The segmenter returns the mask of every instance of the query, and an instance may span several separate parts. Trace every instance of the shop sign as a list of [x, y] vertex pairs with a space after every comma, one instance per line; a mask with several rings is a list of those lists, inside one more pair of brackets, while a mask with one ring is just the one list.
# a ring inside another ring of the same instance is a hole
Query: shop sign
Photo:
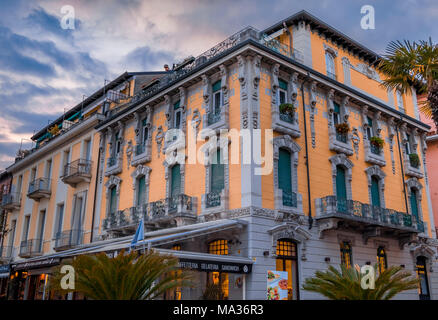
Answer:
[[14, 265], [14, 270], [18, 270], [25, 269], [23, 270], [29, 269], [33, 269], [42, 267], [46, 267], [59, 264], [60, 262], [60, 258], [48, 258], [41, 260], [28, 262], [20, 263]]
[[3, 273], [9, 273], [10, 271], [10, 264], [5, 264], [7, 265], [0, 265], [0, 274]]
[[267, 300], [288, 300], [288, 272], [284, 271], [268, 270], [267, 273]]
[[208, 272], [221, 272], [232, 273], [249, 274], [251, 271], [252, 264], [236, 263], [218, 262], [206, 260], [181, 259], [179, 260], [179, 267], [183, 269], [187, 269], [192, 270]]

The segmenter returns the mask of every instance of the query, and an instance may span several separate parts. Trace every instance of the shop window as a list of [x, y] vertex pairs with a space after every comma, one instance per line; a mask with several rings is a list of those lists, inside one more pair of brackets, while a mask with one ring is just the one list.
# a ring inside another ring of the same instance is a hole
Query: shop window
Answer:
[[171, 250], [180, 251], [181, 251], [181, 245], [180, 244], [176, 244], [172, 246]]
[[384, 247], [380, 246], [377, 250], [377, 259], [378, 267], [379, 275], [387, 269], [387, 259], [386, 252]]
[[426, 265], [426, 258], [423, 256], [418, 256], [417, 259], [416, 263], [417, 275], [420, 281], [419, 288], [419, 296], [420, 300], [430, 300], [430, 294], [429, 289], [427, 272]]
[[349, 268], [352, 266], [352, 250], [351, 246], [349, 242], [343, 241], [345, 242], [341, 242], [340, 247], [341, 260], [341, 264], [345, 265], [348, 269]]
[[298, 276], [297, 253], [297, 247], [296, 243], [291, 240], [287, 239], [281, 239], [277, 241], [276, 250], [276, 271], [288, 271], [288, 300], [294, 300], [298, 299]]
[[[166, 300], [181, 300], [182, 296], [182, 292], [181, 287], [177, 287], [164, 293], [164, 298]], [[171, 250], [180, 251], [181, 251], [181, 246], [180, 244], [176, 244], [171, 247]], [[177, 270], [172, 272], [171, 275], [181, 275], [182, 271], [181, 270]]]
[[[211, 284], [218, 285], [221, 287], [224, 299], [228, 299], [229, 293], [229, 278], [228, 273], [218, 272], [209, 272], [207, 276], [207, 284]], [[211, 254], [224, 255], [228, 255], [229, 250], [228, 248], [228, 244], [227, 240], [223, 239], [219, 239], [211, 242], [208, 245], [208, 252]]]

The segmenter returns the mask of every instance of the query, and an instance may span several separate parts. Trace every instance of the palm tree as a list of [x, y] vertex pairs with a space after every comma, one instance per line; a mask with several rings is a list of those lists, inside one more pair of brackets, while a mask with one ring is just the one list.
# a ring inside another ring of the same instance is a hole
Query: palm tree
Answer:
[[[353, 268], [349, 268], [341, 263], [341, 272], [330, 265], [327, 271], [316, 271], [315, 277], [306, 279], [302, 289], [319, 293], [332, 300], [388, 300], [392, 298], [397, 294], [404, 291], [418, 288], [419, 281], [416, 277], [412, 277], [410, 272], [403, 271], [401, 266], [393, 266], [388, 268], [377, 276], [375, 283], [375, 289], [362, 289], [361, 284], [362, 276], [358, 265]], [[377, 275], [377, 263], [374, 267], [375, 273]]]
[[386, 49], [386, 53], [382, 58], [379, 64], [379, 69], [388, 77], [382, 81], [382, 85], [386, 88], [400, 90], [401, 93], [405, 93], [410, 90], [415, 86], [419, 87], [418, 94], [427, 94], [427, 99], [420, 103], [420, 109], [427, 117], [432, 118], [438, 128], [438, 44], [433, 44], [431, 39], [428, 41], [411, 42], [409, 41], [391, 41]]
[[[123, 251], [114, 258], [110, 258], [104, 253], [100, 253], [96, 255], [81, 255], [76, 257], [66, 264], [73, 266], [75, 273], [75, 291], [83, 293], [85, 297], [95, 300], [148, 300], [155, 299], [161, 296], [165, 293], [180, 287], [191, 286], [191, 274], [178, 269], [178, 259], [170, 255], [162, 255], [151, 250], [141, 255], [135, 251], [127, 254]], [[62, 277], [66, 275], [59, 272], [62, 266], [59, 267], [51, 281], [51, 289], [63, 293], [69, 292], [60, 287]]]

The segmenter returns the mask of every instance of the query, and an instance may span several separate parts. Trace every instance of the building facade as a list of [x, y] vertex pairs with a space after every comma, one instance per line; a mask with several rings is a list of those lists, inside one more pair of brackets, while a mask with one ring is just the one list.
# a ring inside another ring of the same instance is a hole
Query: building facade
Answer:
[[[398, 295], [402, 299], [436, 299], [438, 295], [438, 280], [434, 272], [437, 241], [425, 160], [427, 125], [420, 121], [415, 92], [405, 95], [383, 89], [379, 81], [384, 77], [376, 68], [379, 56], [306, 12], [300, 12], [262, 31], [248, 27], [197, 57], [189, 57], [169, 71], [138, 86], [132, 85], [126, 101], [114, 102], [105, 110], [97, 109], [90, 127], [58, 147], [54, 138], [7, 169], [14, 175], [13, 187], [21, 193], [21, 205], [11, 210], [7, 220], [16, 226], [17, 236], [9, 236], [10, 245], [20, 248], [40, 243], [39, 256], [19, 254], [11, 258], [11, 277], [35, 275], [35, 281], [46, 281], [50, 266], [72, 255], [102, 251], [112, 254], [128, 247], [139, 222], [143, 221], [146, 229], [145, 238], [139, 245], [177, 256], [182, 267], [196, 270], [198, 286], [169, 293], [165, 299], [200, 299], [208, 283], [220, 284], [227, 299], [267, 299], [267, 270], [288, 271], [288, 299], [321, 299], [318, 295], [300, 289], [305, 279], [330, 265], [379, 263], [380, 269], [392, 265], [401, 265], [422, 279], [420, 288]], [[72, 162], [89, 153], [92, 164], [90, 179], [70, 185], [60, 170], [68, 165], [62, 151], [76, 145]], [[51, 179], [49, 196], [34, 198], [30, 189], [22, 191], [17, 186], [33, 185], [43, 177]], [[16, 281], [24, 287], [15, 296], [29, 297], [32, 280]], [[56, 251], [58, 238], [53, 230], [65, 232], [68, 246]], [[66, 205], [64, 223], [60, 229], [56, 215], [58, 203]], [[87, 137], [91, 139], [91, 152], [84, 151]], [[73, 230], [77, 230], [83, 240], [78, 244]], [[52, 163], [49, 172], [57, 176], [47, 176], [49, 159]]]

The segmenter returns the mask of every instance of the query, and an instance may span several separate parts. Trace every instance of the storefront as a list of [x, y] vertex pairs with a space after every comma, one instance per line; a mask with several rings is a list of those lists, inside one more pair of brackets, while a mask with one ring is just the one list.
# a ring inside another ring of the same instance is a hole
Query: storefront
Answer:
[[7, 290], [9, 281], [10, 271], [10, 265], [8, 264], [4, 265], [0, 265], [0, 300], [6, 300], [7, 298]]

